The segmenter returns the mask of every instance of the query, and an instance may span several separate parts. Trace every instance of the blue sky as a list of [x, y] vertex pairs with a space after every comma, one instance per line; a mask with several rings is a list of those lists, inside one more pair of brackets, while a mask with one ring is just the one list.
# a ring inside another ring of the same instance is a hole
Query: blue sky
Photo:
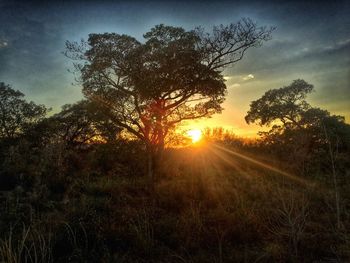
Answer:
[[72, 62], [62, 54], [66, 40], [74, 40], [87, 39], [88, 33], [112, 32], [129, 34], [142, 41], [142, 35], [155, 25], [161, 23], [192, 29], [196, 26], [202, 26], [210, 30], [213, 25], [224, 24], [237, 21], [243, 17], [250, 17], [260, 25], [275, 26], [273, 39], [260, 48], [249, 50], [244, 59], [224, 72], [227, 79], [228, 95], [224, 105], [225, 111], [209, 120], [196, 123], [200, 127], [207, 125], [232, 128], [241, 135], [252, 136], [259, 127], [247, 126], [244, 121], [244, 116], [248, 109], [251, 101], [259, 98], [268, 89], [281, 87], [290, 84], [294, 79], [301, 78], [315, 85], [315, 92], [308, 98], [313, 105], [329, 110], [335, 114], [345, 115], [349, 123], [350, 115], [350, 1], [304, 1], [208, 1], [31, 1], [0, 1], [0, 80], [25, 93], [28, 99], [41, 103], [58, 111], [62, 105], [82, 99], [80, 85], [74, 85], [74, 76], [68, 72]]

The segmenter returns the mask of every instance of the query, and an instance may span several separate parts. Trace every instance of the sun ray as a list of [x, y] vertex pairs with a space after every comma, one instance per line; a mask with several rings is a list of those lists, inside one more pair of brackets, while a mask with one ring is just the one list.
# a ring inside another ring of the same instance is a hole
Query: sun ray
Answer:
[[[211, 148], [210, 150], [211, 154], [215, 155], [215, 156], [227, 165], [234, 169], [242, 175], [243, 175], [247, 178], [249, 178], [249, 174], [244, 170], [238, 162], [238, 161], [229, 156], [228, 154], [224, 152], [217, 149]], [[225, 169], [222, 164], [220, 166], [217, 161], [216, 163], [215, 161], [215, 165], [218, 169], [219, 168], [224, 171], [225, 171]]]
[[[306, 181], [306, 180], [293, 175], [287, 172], [281, 170], [269, 164], [264, 163], [253, 158], [229, 149], [214, 143], [212, 146], [220, 150], [235, 156], [242, 159], [246, 161], [248, 161], [256, 165], [266, 169], [285, 176], [288, 178], [303, 184], [306, 185], [307, 183], [307, 185], [311, 184], [310, 182]], [[226, 162], [229, 162], [226, 157]]]

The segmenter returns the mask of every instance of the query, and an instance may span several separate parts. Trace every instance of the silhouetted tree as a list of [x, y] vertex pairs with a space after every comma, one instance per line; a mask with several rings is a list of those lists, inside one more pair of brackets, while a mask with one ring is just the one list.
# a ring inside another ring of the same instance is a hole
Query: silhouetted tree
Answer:
[[88, 143], [99, 142], [110, 142], [115, 141], [120, 133], [121, 129], [104, 114], [96, 103], [87, 100], [83, 100], [73, 104], [67, 104], [63, 106], [61, 111], [48, 118], [44, 119], [26, 132], [26, 137], [31, 141], [35, 143], [39, 146], [44, 146], [51, 143], [62, 143], [68, 147], [73, 147], [85, 145]]
[[115, 140], [121, 129], [113, 122], [105, 116], [96, 103], [84, 100], [77, 103], [64, 105], [61, 112], [54, 115], [51, 119], [57, 123], [58, 123], [57, 132], [62, 140], [71, 145], [82, 144], [95, 141], [110, 141]]
[[10, 86], [5, 84], [1, 82], [0, 85], [0, 139], [14, 139], [19, 135], [23, 133], [24, 129], [28, 128], [28, 126], [38, 122], [46, 115], [47, 110], [44, 105], [38, 105], [33, 102], [28, 102], [23, 98], [24, 94], [11, 88]]
[[301, 115], [311, 107], [305, 100], [307, 94], [313, 90], [313, 85], [309, 84], [303, 80], [299, 79], [293, 81], [291, 85], [277, 89], [273, 89], [268, 91], [259, 99], [250, 103], [250, 109], [246, 115], [245, 119], [248, 124], [257, 122], [260, 126], [266, 125], [268, 126], [272, 123], [278, 121], [282, 123], [284, 127], [291, 126], [299, 126], [300, 124]]
[[273, 28], [259, 27], [249, 19], [244, 19], [237, 23], [224, 26], [214, 27], [212, 33], [205, 33], [201, 27], [188, 31], [180, 27], [157, 25], [144, 35], [145, 42], [140, 42], [131, 36], [112, 33], [96, 34], [90, 34], [87, 42], [77, 43], [67, 42], [67, 56], [79, 60], [75, 65], [81, 75], [84, 95], [89, 99], [98, 102], [105, 107], [105, 113], [118, 125], [145, 143], [150, 156], [149, 173], [151, 177], [158, 161], [161, 157], [165, 142], [165, 138], [170, 130], [183, 121], [207, 117], [222, 111], [221, 104], [224, 100], [226, 89], [222, 72], [227, 66], [241, 60], [245, 52], [248, 48], [260, 46], [262, 42], [270, 39]]
[[309, 84], [303, 80], [298, 80], [292, 81], [292, 84], [282, 88], [269, 90], [259, 99], [250, 103], [250, 109], [245, 117], [246, 123], [257, 123], [263, 126], [269, 126], [273, 124], [270, 131], [266, 132], [260, 132], [267, 144], [286, 143], [290, 142], [295, 143], [300, 147], [306, 145], [301, 141], [307, 142], [309, 152], [318, 146], [325, 144], [324, 133], [325, 128], [332, 133], [333, 141], [336, 136], [340, 136], [346, 141], [348, 131], [344, 116], [331, 115], [328, 111], [312, 107], [306, 100], [306, 95], [313, 90], [313, 85]]

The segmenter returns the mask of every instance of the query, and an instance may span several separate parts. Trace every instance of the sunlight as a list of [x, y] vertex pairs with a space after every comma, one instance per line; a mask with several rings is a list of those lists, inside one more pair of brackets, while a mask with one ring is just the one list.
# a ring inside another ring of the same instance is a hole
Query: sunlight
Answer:
[[202, 133], [201, 130], [197, 129], [192, 129], [188, 131], [187, 130], [187, 135], [191, 138], [192, 142], [192, 143], [196, 143], [200, 141], [202, 137]]
[[[281, 170], [273, 166], [257, 160], [257, 159], [252, 158], [240, 153], [231, 150], [217, 144], [212, 144], [215, 148], [223, 152], [233, 155], [242, 159], [250, 162], [258, 166], [262, 167], [266, 169], [285, 176], [288, 178], [298, 182], [305, 185], [309, 185], [312, 184], [304, 179], [303, 179], [291, 174]], [[220, 152], [216, 152], [214, 153], [223, 159], [225, 160], [223, 161], [230, 162], [228, 158], [224, 158], [222, 154]]]

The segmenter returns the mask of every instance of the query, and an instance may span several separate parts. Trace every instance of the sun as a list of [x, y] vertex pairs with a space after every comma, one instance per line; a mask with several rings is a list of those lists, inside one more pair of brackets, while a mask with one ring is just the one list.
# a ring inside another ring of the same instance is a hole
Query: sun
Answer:
[[196, 143], [201, 140], [202, 136], [202, 134], [201, 130], [197, 129], [192, 129], [188, 131], [187, 130], [187, 135], [191, 138], [192, 142], [192, 143]]

